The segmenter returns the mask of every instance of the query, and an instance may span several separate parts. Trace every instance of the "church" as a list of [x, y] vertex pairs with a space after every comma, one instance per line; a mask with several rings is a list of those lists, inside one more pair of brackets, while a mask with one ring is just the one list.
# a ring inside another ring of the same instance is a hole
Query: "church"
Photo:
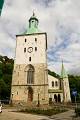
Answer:
[[38, 29], [38, 25], [39, 21], [35, 15], [33, 12], [33, 14], [29, 20], [29, 26], [27, 30], [22, 34], [18, 35], [16, 35], [16, 50], [14, 64], [13, 74], [12, 79], [11, 96], [11, 100], [13, 104], [18, 103], [24, 103], [32, 105], [33, 103], [34, 105], [41, 104], [49, 104], [49, 101], [56, 102], [69, 102], [71, 101], [70, 94], [69, 84], [68, 77], [65, 71], [63, 63], [62, 62], [62, 67], [61, 76], [59, 79], [52, 76], [48, 74], [47, 57], [47, 34], [46, 32], [42, 32]]
[[55, 103], [53, 102], [60, 103], [66, 103], [71, 102], [70, 92], [69, 83], [68, 76], [65, 70], [63, 63], [63, 60], [62, 62], [61, 75], [60, 76], [56, 74], [57, 76], [54, 77], [50, 75], [48, 75], [48, 85], [49, 85], [48, 89], [49, 97], [49, 101]]

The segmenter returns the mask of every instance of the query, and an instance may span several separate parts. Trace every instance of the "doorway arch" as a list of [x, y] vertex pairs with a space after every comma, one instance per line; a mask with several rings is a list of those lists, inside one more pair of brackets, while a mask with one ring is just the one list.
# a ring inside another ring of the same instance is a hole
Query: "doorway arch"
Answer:
[[33, 91], [32, 87], [28, 87], [28, 102], [32, 102], [33, 100]]
[[56, 103], [57, 101], [57, 96], [58, 95], [54, 94], [54, 99]]
[[58, 102], [61, 102], [61, 97], [59, 93], [58, 96]]

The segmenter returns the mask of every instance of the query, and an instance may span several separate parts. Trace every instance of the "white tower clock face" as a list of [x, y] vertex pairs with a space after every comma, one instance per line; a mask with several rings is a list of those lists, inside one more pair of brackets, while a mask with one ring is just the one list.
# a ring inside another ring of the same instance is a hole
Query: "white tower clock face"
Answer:
[[26, 50], [30, 53], [34, 50], [32, 49], [34, 48], [30, 47]]

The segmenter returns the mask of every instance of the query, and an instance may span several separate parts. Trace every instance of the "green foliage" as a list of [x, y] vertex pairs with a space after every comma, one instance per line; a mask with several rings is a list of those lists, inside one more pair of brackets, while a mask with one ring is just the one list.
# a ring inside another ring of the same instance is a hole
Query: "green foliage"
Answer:
[[50, 116], [58, 113], [65, 112], [66, 110], [67, 109], [59, 108], [47, 109], [34, 108], [30, 109], [28, 108], [24, 110], [20, 110], [20, 112], [25, 112], [29, 113], [38, 114]]
[[4, 99], [6, 95], [7, 91], [7, 86], [2, 78], [1, 80], [0, 78], [0, 99]]
[[14, 63], [13, 59], [10, 59], [6, 56], [0, 56], [0, 99], [9, 99], [10, 97], [11, 85], [12, 75], [13, 65], [13, 61]]
[[76, 89], [78, 93], [77, 98], [77, 102], [80, 102], [80, 76], [77, 76], [69, 75], [69, 81], [71, 94], [72, 102], [76, 101], [75, 100], [73, 95], [72, 94], [73, 89], [76, 88]]

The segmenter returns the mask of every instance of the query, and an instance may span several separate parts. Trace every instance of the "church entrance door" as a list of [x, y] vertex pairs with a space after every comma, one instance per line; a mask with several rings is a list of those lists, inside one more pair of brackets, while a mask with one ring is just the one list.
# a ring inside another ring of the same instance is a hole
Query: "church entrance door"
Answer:
[[57, 101], [57, 96], [58, 95], [54, 94], [54, 99], [56, 103]]
[[58, 102], [61, 102], [61, 97], [59, 93], [58, 96]]
[[33, 100], [33, 90], [30, 86], [28, 89], [28, 102], [32, 102]]

